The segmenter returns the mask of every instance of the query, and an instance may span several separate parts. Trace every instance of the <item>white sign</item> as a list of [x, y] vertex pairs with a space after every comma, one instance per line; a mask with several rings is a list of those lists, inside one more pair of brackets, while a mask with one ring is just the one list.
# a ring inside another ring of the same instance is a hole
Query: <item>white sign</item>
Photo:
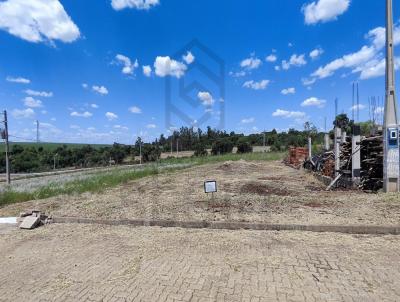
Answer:
[[216, 181], [205, 181], [204, 183], [204, 187], [205, 193], [212, 193], [217, 192], [217, 185]]

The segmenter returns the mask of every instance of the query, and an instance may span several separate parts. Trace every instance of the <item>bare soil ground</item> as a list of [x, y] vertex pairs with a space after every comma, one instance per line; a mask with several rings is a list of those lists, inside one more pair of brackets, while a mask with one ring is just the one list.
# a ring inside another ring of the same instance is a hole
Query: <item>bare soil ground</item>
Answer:
[[[49, 199], [10, 205], [0, 209], [0, 216], [9, 216], [16, 215], [22, 210], [35, 208], [57, 216], [115, 219], [133, 219], [140, 218], [185, 220], [236, 221], [275, 223], [320, 224], [355, 224], [396, 225], [400, 224], [400, 194], [370, 194], [354, 191], [342, 191], [326, 192], [325, 187], [310, 174], [287, 167], [280, 162], [258, 162], [236, 161], [198, 166], [175, 172], [162, 174], [130, 182], [99, 194], [87, 194], [71, 196], [60, 196]], [[204, 193], [203, 180], [216, 180], [218, 184], [218, 192], [212, 197]]]

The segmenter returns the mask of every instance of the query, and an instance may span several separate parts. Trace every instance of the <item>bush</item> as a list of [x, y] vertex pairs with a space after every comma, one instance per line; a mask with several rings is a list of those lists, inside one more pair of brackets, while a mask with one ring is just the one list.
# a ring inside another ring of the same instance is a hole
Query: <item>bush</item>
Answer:
[[224, 139], [219, 139], [213, 143], [211, 153], [214, 155], [219, 155], [228, 153], [232, 153], [233, 147], [233, 143], [227, 138], [222, 138]]
[[243, 154], [244, 153], [252, 153], [253, 151], [253, 149], [250, 143], [244, 140], [239, 140], [237, 146], [237, 153]]
[[159, 160], [161, 155], [161, 151], [159, 147], [157, 146], [152, 145], [148, 144], [146, 144], [142, 146], [142, 158], [143, 162], [148, 162], [155, 161]]
[[207, 150], [206, 149], [204, 144], [200, 143], [199, 143], [195, 145], [194, 150], [194, 156], [199, 157], [203, 156], [207, 156], [208, 154]]

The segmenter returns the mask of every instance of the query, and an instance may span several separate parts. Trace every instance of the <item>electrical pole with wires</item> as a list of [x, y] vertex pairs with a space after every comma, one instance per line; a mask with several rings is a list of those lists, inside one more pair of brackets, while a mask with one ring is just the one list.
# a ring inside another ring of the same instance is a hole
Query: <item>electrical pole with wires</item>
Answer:
[[6, 181], [9, 186], [11, 184], [10, 169], [9, 147], [9, 142], [8, 125], [7, 112], [5, 109], [4, 114], [4, 122], [3, 120], [4, 125], [4, 129], [1, 134], [2, 139], [6, 140], [5, 141], [5, 148], [6, 166]]

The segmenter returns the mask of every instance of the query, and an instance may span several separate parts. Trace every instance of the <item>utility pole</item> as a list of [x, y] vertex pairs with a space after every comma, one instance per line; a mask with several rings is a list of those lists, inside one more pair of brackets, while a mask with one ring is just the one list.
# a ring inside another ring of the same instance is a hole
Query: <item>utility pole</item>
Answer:
[[36, 120], [36, 128], [37, 132], [36, 141], [38, 144], [40, 140], [39, 127], [39, 122], [40, 121]]
[[177, 138], [176, 145], [177, 159], [179, 155], [179, 138]]
[[4, 132], [5, 146], [6, 166], [6, 181], [9, 186], [11, 184], [10, 169], [9, 149], [9, 142], [8, 125], [7, 112], [5, 109], [4, 114], [4, 124], [5, 128]]
[[384, 140], [384, 170], [383, 172], [384, 192], [399, 192], [399, 154], [399, 129], [397, 111], [397, 103], [395, 91], [394, 55], [393, 28], [393, 15], [392, 0], [386, 0], [386, 82], [386, 88], [384, 118], [384, 130], [383, 134]]
[[142, 143], [141, 138], [139, 144], [140, 159], [140, 164], [142, 164]]
[[263, 143], [264, 151], [265, 153], [266, 141], [266, 134], [264, 129], [263, 136]]

